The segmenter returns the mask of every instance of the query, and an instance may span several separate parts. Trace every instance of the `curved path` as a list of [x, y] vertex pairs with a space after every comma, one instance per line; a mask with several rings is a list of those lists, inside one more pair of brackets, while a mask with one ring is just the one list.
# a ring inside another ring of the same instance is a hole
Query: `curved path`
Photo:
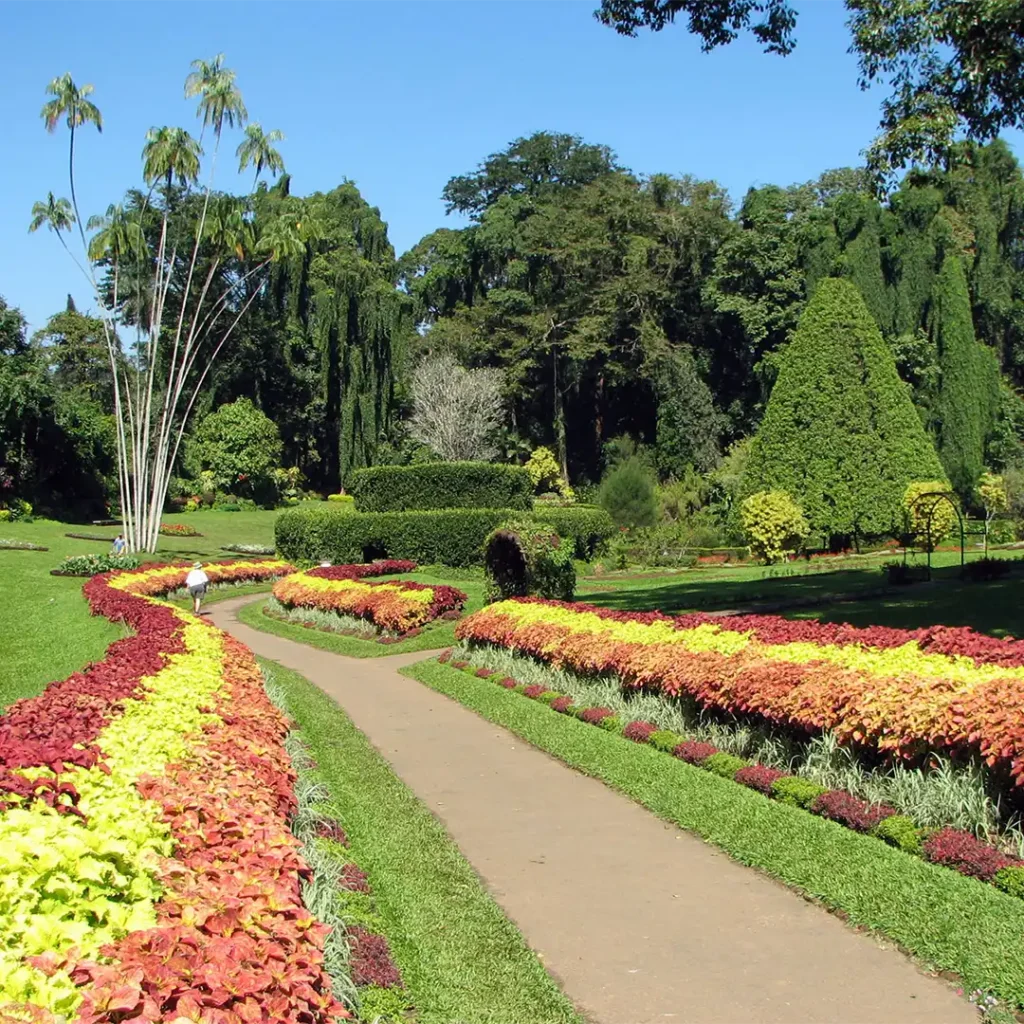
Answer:
[[246, 597], [211, 605], [211, 619], [260, 654], [299, 672], [336, 700], [420, 799], [436, 814], [489, 889], [581, 1012], [598, 1024], [805, 1024], [844, 1022], [883, 1024], [973, 1024], [977, 1013], [943, 981], [926, 975], [901, 953], [845, 926], [840, 920], [590, 778], [577, 773], [458, 704], [395, 671], [426, 656], [423, 652], [359, 661], [251, 629], [235, 619], [237, 607], [256, 598]]

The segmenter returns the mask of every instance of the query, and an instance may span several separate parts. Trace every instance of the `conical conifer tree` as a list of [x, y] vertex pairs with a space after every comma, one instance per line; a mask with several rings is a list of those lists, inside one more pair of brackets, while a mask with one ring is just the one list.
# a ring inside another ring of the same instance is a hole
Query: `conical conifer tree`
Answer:
[[999, 372], [993, 352], [977, 342], [974, 331], [969, 292], [962, 260], [958, 254], [947, 254], [934, 286], [929, 316], [929, 332], [939, 358], [940, 377], [935, 426], [940, 457], [952, 487], [968, 501], [984, 468], [984, 445], [991, 428], [998, 396]]
[[910, 481], [943, 479], [944, 475], [936, 451], [912, 404], [908, 387], [899, 378], [893, 357], [857, 288], [847, 279], [827, 279], [818, 286], [780, 360], [778, 377], [752, 448], [744, 483], [746, 493], [772, 488], [785, 490], [799, 502], [812, 528], [828, 535], [879, 536], [900, 528], [902, 496]]

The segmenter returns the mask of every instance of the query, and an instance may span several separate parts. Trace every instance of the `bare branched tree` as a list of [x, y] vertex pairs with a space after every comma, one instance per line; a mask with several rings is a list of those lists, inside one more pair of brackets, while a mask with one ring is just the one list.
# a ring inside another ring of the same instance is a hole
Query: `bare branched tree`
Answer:
[[409, 425], [411, 435], [446, 461], [469, 460], [491, 460], [498, 452], [493, 436], [501, 423], [503, 411], [501, 371], [496, 369], [464, 369], [449, 353], [427, 356], [412, 374], [411, 384], [413, 410]]
[[[234, 200], [213, 197], [213, 179], [223, 128], [246, 125], [247, 113], [232, 72], [219, 55], [211, 61], [195, 61], [185, 84], [185, 97], [197, 97], [202, 129], [198, 141], [181, 128], [153, 128], [147, 135], [143, 156], [143, 177], [149, 187], [143, 210], [129, 213], [117, 205], [109, 206], [106, 217], [91, 217], [87, 227], [97, 233], [87, 240], [75, 190], [75, 132], [88, 124], [102, 130], [101, 112], [91, 100], [92, 85], [77, 86], [68, 73], [52, 81], [41, 117], [51, 133], [64, 121], [70, 131], [69, 166], [71, 201], [53, 196], [33, 206], [30, 232], [45, 226], [54, 232], [90, 284], [100, 308], [112, 377], [121, 518], [129, 550], [155, 550], [170, 478], [193, 406], [213, 363], [263, 286], [270, 261], [300, 252], [309, 228], [283, 219], [268, 224], [259, 239], [243, 208]], [[189, 209], [195, 213], [184, 235], [170, 233], [173, 195], [178, 211], [199, 179], [203, 137], [209, 128], [213, 138], [209, 175]], [[284, 167], [270, 143], [282, 138], [276, 131], [240, 147], [241, 167], [255, 163], [257, 178], [264, 168], [276, 172]], [[141, 219], [155, 192], [163, 188], [164, 199], [155, 246], [145, 238]], [[73, 254], [66, 240], [77, 223], [82, 256]], [[119, 328], [135, 329], [135, 343], [124, 349]], [[135, 284], [134, 301], [120, 291], [126, 274]], [[100, 265], [109, 271], [103, 285], [95, 272]], [[202, 273], [201, 248], [211, 255]], [[239, 261], [228, 266], [232, 253]], [[134, 311], [126, 322], [126, 307]]]

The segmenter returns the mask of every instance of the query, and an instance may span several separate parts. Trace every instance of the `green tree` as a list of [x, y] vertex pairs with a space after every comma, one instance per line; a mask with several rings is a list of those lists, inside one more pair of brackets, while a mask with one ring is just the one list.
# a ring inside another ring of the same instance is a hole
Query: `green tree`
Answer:
[[193, 444], [194, 452], [203, 470], [212, 471], [218, 489], [267, 501], [272, 490], [274, 470], [280, 467], [282, 444], [277, 426], [248, 400], [244, 398], [223, 406], [200, 422]]
[[940, 457], [949, 480], [964, 502], [970, 502], [984, 466], [985, 443], [992, 427], [999, 398], [999, 374], [992, 352], [979, 344], [975, 338], [968, 290], [961, 257], [951, 253], [944, 260], [934, 288], [929, 318], [930, 333], [939, 358], [940, 376], [934, 423]]
[[[980, 141], [992, 139], [1004, 128], [1019, 127], [1024, 121], [1024, 8], [1023, 0], [845, 0], [852, 37], [851, 50], [858, 55], [860, 88], [867, 89], [883, 80], [891, 91], [882, 104], [881, 133], [869, 149], [869, 164], [884, 175], [903, 165], [942, 162], [961, 133]], [[787, 55], [795, 48], [796, 11], [784, 0], [603, 0], [595, 17], [624, 35], [635, 36], [641, 27], [658, 32], [682, 15], [687, 17], [689, 31], [699, 37], [705, 52], [735, 40], [741, 31], [750, 30], [767, 52]]]
[[279, 130], [275, 129], [265, 133], [258, 121], [246, 125], [244, 140], [239, 144], [236, 153], [239, 159], [239, 173], [243, 171], [251, 164], [254, 169], [253, 189], [255, 189], [260, 175], [265, 168], [275, 177], [284, 171], [284, 161], [273, 144], [284, 140], [284, 134]]
[[786, 492], [779, 490], [759, 491], [747, 497], [742, 503], [741, 512], [744, 533], [755, 557], [767, 564], [783, 561], [801, 548], [808, 534], [808, 525], [800, 508]]
[[655, 481], [645, 462], [637, 456], [628, 456], [611, 468], [602, 482], [598, 496], [599, 504], [606, 509], [618, 527], [646, 527], [654, 525], [657, 514]]
[[911, 403], [907, 387], [897, 375], [894, 359], [856, 288], [847, 280], [827, 279], [819, 285], [779, 363], [779, 374], [744, 471], [745, 493], [775, 489], [786, 490], [799, 503], [812, 528], [829, 535], [879, 535], [889, 532], [899, 520], [901, 499], [909, 481], [943, 476], [938, 457]]

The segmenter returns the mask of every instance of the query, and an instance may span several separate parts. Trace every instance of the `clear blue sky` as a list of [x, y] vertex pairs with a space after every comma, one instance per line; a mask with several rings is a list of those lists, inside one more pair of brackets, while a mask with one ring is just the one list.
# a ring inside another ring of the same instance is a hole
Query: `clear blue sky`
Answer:
[[[37, 3], [3, 3], [4, 60], [0, 66], [0, 116], [5, 129], [4, 187], [0, 192], [0, 295], [21, 308], [34, 329], [62, 307], [69, 290], [82, 310], [93, 305], [86, 285], [51, 234], [26, 234], [32, 203], [50, 191], [67, 196], [67, 132], [48, 136], [39, 117], [47, 81], [69, 70], [79, 84], [92, 83], [106, 124], [102, 136], [87, 130], [78, 153], [79, 200], [84, 216], [102, 211], [139, 180], [139, 155], [146, 129], [164, 123], [198, 129], [182, 87], [191, 59], [223, 52], [237, 75], [251, 118], [287, 134], [281, 148], [297, 195], [330, 188], [351, 178], [389, 224], [391, 240], [400, 253], [446, 220], [440, 196], [444, 183], [517, 137], [542, 129], [574, 133], [613, 147], [622, 163], [639, 173], [687, 173], [720, 181], [738, 201], [751, 184], [803, 182], [827, 168], [855, 164], [877, 128], [879, 94], [859, 92], [840, 0], [799, 3], [798, 50], [786, 59], [764, 54], [748, 39], [706, 56], [682, 26], [630, 40], [599, 25], [590, 15], [598, 0], [326, 3]], [[245, 189], [232, 169], [236, 137], [227, 139], [218, 187]], [[1008, 139], [1021, 152], [1018, 132]]]

